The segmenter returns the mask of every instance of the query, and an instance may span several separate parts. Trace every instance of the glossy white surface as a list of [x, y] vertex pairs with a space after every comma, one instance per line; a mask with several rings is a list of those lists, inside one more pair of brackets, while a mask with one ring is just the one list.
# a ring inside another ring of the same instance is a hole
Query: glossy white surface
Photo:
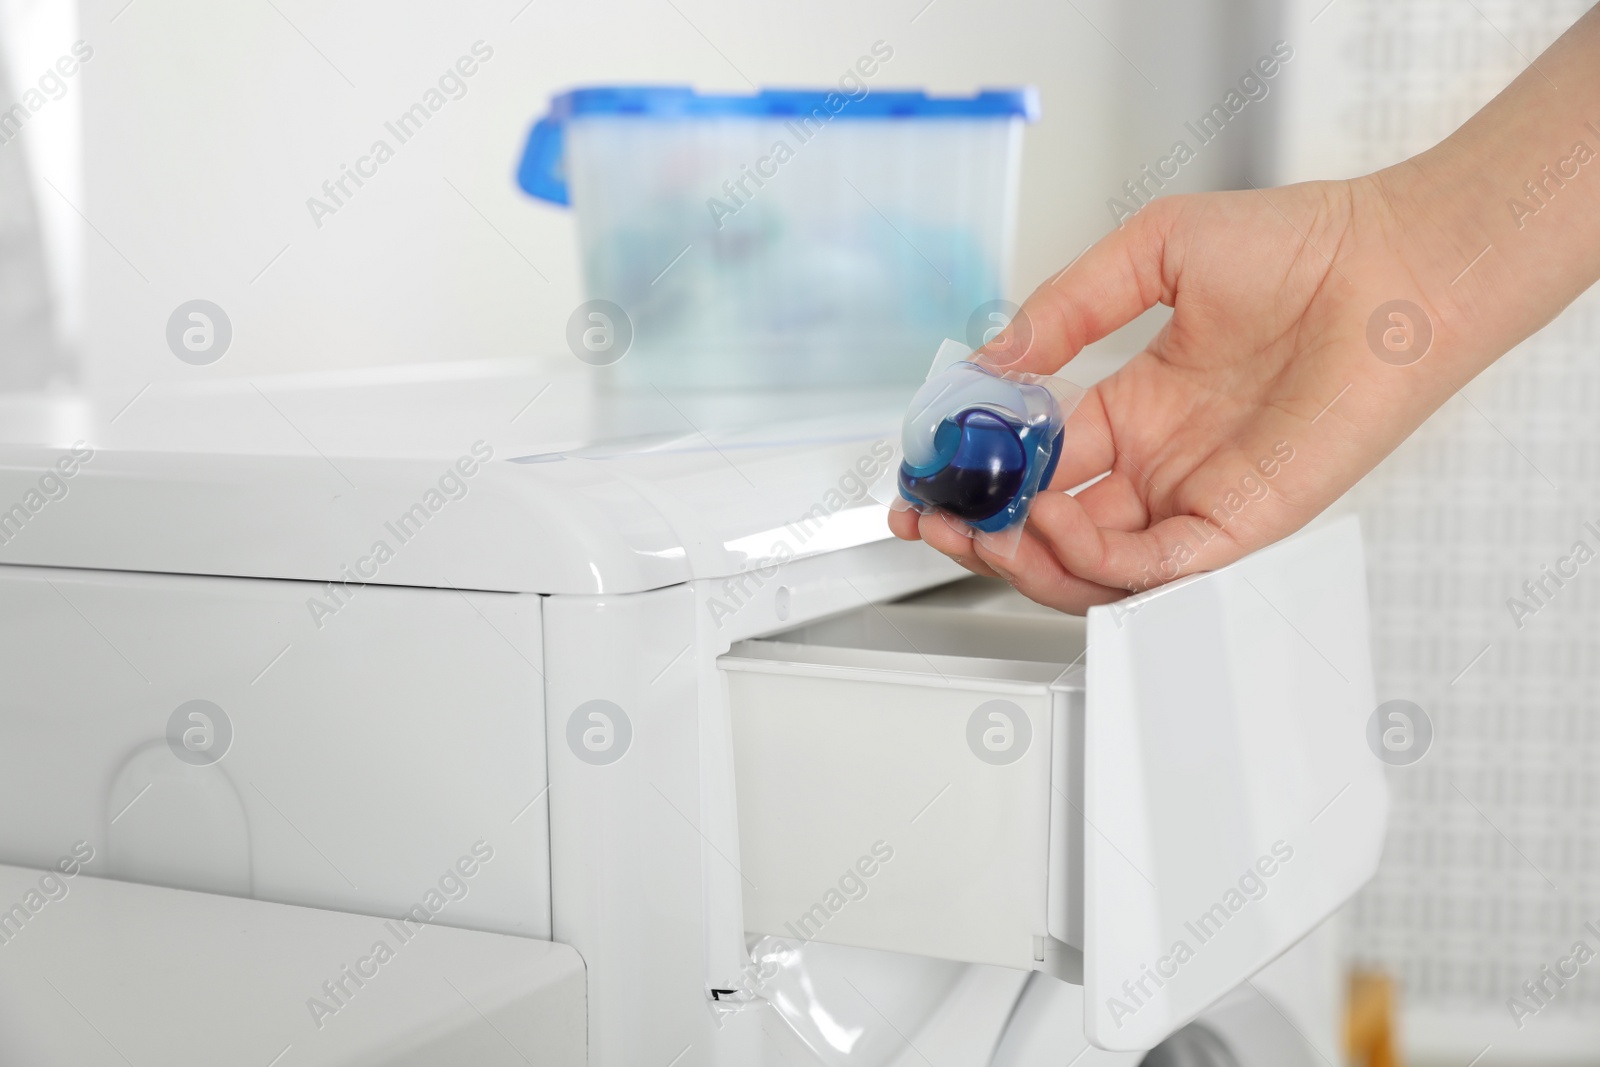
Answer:
[[[588, 967], [591, 1065], [609, 1067], [655, 1062], [740, 1067], [761, 1062], [770, 1039], [754, 1011], [721, 1018], [713, 1013], [708, 988], [739, 988], [749, 965], [742, 911], [739, 829], [727, 702], [716, 659], [733, 641], [951, 580], [964, 571], [920, 546], [890, 541], [790, 562], [742, 584], [710, 580], [631, 596], [551, 596], [544, 612], [554, 938], [578, 948]], [[628, 718], [632, 736], [612, 762], [590, 762], [569, 741], [569, 722], [589, 700], [610, 700]]]
[[915, 1064], [956, 1067], [990, 1063], [1029, 973], [1000, 967], [962, 964], [814, 942], [781, 954], [781, 965], [762, 990], [770, 1012], [780, 1017], [804, 1044], [819, 1067], [911, 1067]]
[[[305, 583], [0, 566], [0, 862], [47, 867], [75, 839], [90, 841], [100, 857], [96, 870], [118, 878], [395, 917], [434, 894], [438, 923], [537, 937], [550, 936], [548, 832], [542, 797], [546, 784], [542, 707], [540, 597], [377, 587], [358, 590], [318, 629], [306, 604], [325, 589]], [[201, 749], [185, 762], [169, 744], [169, 727], [180, 706], [197, 699], [213, 703], [209, 724], [178, 717]], [[441, 890], [439, 880], [480, 842], [494, 857]]]
[[1126, 1049], [1147, 1047], [1266, 964], [1333, 911], [1373, 874], [1382, 846], [1388, 802], [1381, 764], [1365, 745], [1365, 723], [1374, 708], [1362, 549], [1357, 523], [1349, 518], [1314, 529], [1211, 574], [1196, 576], [1113, 607], [1090, 610], [1086, 724], [1085, 945], [1086, 1030], [1096, 1045]]
[[[989, 1067], [1061, 1067], [1064, 1063], [1077, 1067], [1132, 1067], [1142, 1059], [1142, 1053], [1108, 1051], [1092, 1046], [1083, 1034], [1084, 992], [1082, 987], [1053, 979], [1043, 974], [1034, 974], [1018, 998], [992, 1061]], [[1273, 1067], [1292, 1067], [1288, 1063]]]
[[[116, 412], [71, 403], [0, 426], [0, 523], [16, 505], [29, 509], [0, 530], [0, 563], [555, 593], [632, 592], [745, 571], [773, 556], [805, 555], [889, 537], [881, 509], [865, 492], [888, 462], [905, 400], [903, 391], [677, 396], [659, 392], [600, 393], [590, 367], [529, 361], [149, 387]], [[94, 454], [57, 488], [39, 482], [80, 438]]]
[[[1297, 942], [1370, 876], [1381, 846], [1387, 798], [1378, 762], [1363, 744], [1372, 702], [1359, 531], [1347, 520], [1314, 530], [1243, 562], [1089, 617], [1086, 673], [1063, 670], [1084, 654], [1083, 634], [1060, 615], [988, 614], [973, 582], [739, 645], [722, 660], [731, 701], [746, 928], [801, 942], [808, 939], [1078, 975], [1048, 952], [1048, 935], [1083, 948], [1087, 1033], [1102, 1048], [1147, 1049]], [[1013, 763], [989, 765], [967, 735], [969, 718], [995, 699], [1008, 700], [1031, 724], [1031, 743]], [[1088, 712], [1079, 728], [1073, 698], [1086, 690]]]
[[[583, 954], [590, 1064], [742, 1067], [785, 1062], [795, 1039], [775, 1035], [770, 1009], [714, 1004], [708, 990], [738, 987], [747, 974], [746, 879], [782, 843], [744, 825], [733, 691], [717, 660], [734, 645], [944, 584], [966, 573], [923, 546], [888, 539], [877, 506], [863, 505], [878, 427], [892, 431], [901, 411], [845, 397], [624, 398], [599, 406], [586, 381], [497, 365], [460, 377], [357, 375], [142, 395], [112, 424], [85, 413], [96, 455], [0, 549], [0, 562], [239, 575], [235, 578], [0, 567], [13, 596], [1, 618], [15, 684], [2, 705], [14, 792], [0, 842], [31, 862], [52, 862], [59, 838], [104, 833], [103, 860], [125, 876], [387, 915], [407, 908], [457, 852], [482, 837], [509, 859], [503, 886], [480, 882], [439, 920], [492, 930], [548, 931]], [[1117, 773], [1112, 801], [1157, 826], [1217, 792], [1205, 776], [1171, 788], [1143, 775], [1144, 736], [1080, 738], [1054, 693], [1027, 776], [1031, 802], [999, 838], [1026, 871], [1027, 940], [1042, 930], [1097, 945], [1077, 914], [1081, 880], [1101, 896], [1105, 959], [1125, 962], [1164, 916], [1118, 884], [1077, 769], [1082, 751]], [[1157, 595], [1108, 643], [1108, 703], [1143, 731], [1177, 712], [1139, 687], [1183, 681], [1196, 635], [1282, 655], [1282, 620], [1214, 597], [1162, 627], [1161, 596], [1192, 597], [1224, 572]], [[248, 580], [267, 576], [339, 577], [478, 440], [495, 454], [362, 588], [316, 629], [306, 599], [330, 594], [324, 583]], [[1292, 550], [1292, 564], [1245, 564], [1264, 592], [1310, 583], [1284, 613], [1327, 610], [1349, 641], [1365, 641], [1358, 558], [1336, 539]], [[166, 716], [196, 696], [239, 710], [234, 752], [214, 768], [189, 768], [163, 746]], [[968, 621], [959, 653], [1001, 658], [1062, 618], [1029, 604], [1002, 621], [987, 604], [934, 593], [923, 600]], [[1266, 699], [1203, 662], [1184, 690], [1216, 736], [1227, 736]], [[585, 704], [608, 700], [629, 718], [628, 746], [609, 762], [584, 747]], [[949, 914], [943, 936], [970, 956], [1019, 962], [1015, 922], [1003, 947]], [[1365, 789], [1356, 787], [1319, 819], [1356, 854], [1376, 850], [1382, 822], [1339, 823], [1332, 814]], [[1254, 839], [1260, 826], [1230, 808], [1209, 826], [1226, 858]], [[1264, 672], [1280, 702], [1327, 682], [1291, 656], [1292, 673]], [[926, 906], [961, 898], [971, 865], [914, 888]], [[21, 501], [49, 449], [18, 465], [13, 445], [0, 489]], [[1243, 749], [1242, 781], [1279, 784], [1274, 750]], [[1293, 940], [1303, 913], [1295, 910], [1252, 942], [1269, 957]], [[1286, 717], [1276, 738], [1298, 753], [1323, 727]], [[1208, 973], [1187, 992], [1204, 1004], [1239, 980]], [[933, 696], [899, 709], [911, 735], [897, 759], [921, 752], [916, 715]], [[888, 650], [865, 632], [837, 647], [868, 662]], [[1150, 847], [1206, 876], [1211, 869], [1158, 836]], [[1182, 1019], [1150, 1008], [1146, 1044]], [[908, 993], [904, 1011], [927, 1018], [938, 998]], [[852, 723], [843, 722], [813, 752], [848, 746]], [[761, 811], [776, 813], [799, 795], [777, 788]], [[811, 842], [818, 854], [855, 845], [835, 834]], [[554, 594], [459, 593], [445, 586]], [[1350, 865], [1331, 869], [1331, 884], [1346, 885]]]
[[[585, 1063], [583, 964], [572, 948], [550, 942], [454, 929], [410, 926], [377, 918], [119, 882], [91, 876], [0, 866], [0, 906], [8, 922], [0, 948], [0, 1060], [8, 1064], [125, 1067], [129, 1064], [206, 1067], [217, 1064], [413, 1067], [454, 1064], [580, 1067]], [[343, 993], [322, 987], [342, 980]]]

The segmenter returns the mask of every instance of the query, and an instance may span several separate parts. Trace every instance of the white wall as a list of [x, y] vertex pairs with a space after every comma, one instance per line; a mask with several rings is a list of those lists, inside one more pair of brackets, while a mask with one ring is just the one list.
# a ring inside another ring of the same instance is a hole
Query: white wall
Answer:
[[[0, 162], [0, 181], [15, 181], [18, 187], [0, 193], [5, 212], [28, 211], [29, 219], [5, 218], [0, 224], [12, 246], [0, 248], [0, 260], [13, 265], [30, 264], [37, 277], [6, 279], [13, 291], [0, 295], [7, 312], [0, 328], [0, 382], [6, 387], [33, 387], [70, 378], [83, 319], [83, 222], [73, 205], [82, 201], [80, 87], [72, 77], [62, 78], [56, 68], [77, 38], [77, 6], [70, 0], [0, 0], [0, 112], [26, 101], [38, 109], [27, 111], [19, 134], [11, 117], [0, 134], [0, 149], [8, 158]], [[19, 302], [30, 299], [16, 290], [37, 283], [50, 323], [36, 335], [19, 316]]]
[[[711, 0], [420, 2], [271, 0], [83, 0], [81, 33], [96, 50], [83, 75], [88, 233], [88, 383], [111, 400], [160, 379], [326, 367], [562, 352], [564, 323], [579, 297], [571, 220], [562, 212], [524, 197], [511, 178], [527, 128], [554, 92], [581, 83], [662, 82], [725, 90], [830, 83], [878, 38], [892, 43], [896, 54], [877, 83], [952, 92], [1031, 82], [1042, 90], [1043, 118], [1027, 135], [1016, 283], [1020, 297], [1111, 226], [1104, 199], [1168, 138], [1166, 127], [1129, 121], [1140, 113], [1181, 114], [1190, 101], [1144, 82], [1135, 64], [1167, 76], [1205, 51], [1187, 32], [1158, 39], [1139, 27], [1161, 22], [1104, 1], [988, 3], [957, 0], [772, 4]], [[336, 214], [316, 227], [305, 203], [479, 39], [495, 50], [461, 99], [448, 104]], [[165, 346], [165, 321], [178, 304], [196, 297], [217, 302], [232, 319], [235, 340], [220, 363], [196, 368], [177, 361]]]

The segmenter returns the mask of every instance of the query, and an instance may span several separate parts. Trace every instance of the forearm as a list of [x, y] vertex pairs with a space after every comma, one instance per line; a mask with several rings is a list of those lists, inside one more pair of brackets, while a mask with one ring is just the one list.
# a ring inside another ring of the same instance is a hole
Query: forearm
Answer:
[[1454, 389], [1550, 320], [1600, 277], [1600, 7], [1585, 15], [1494, 100], [1439, 146], [1376, 176], [1403, 232], [1406, 261], [1437, 319], [1438, 366]]
[[[1405, 163], [1351, 182], [1312, 182], [1280, 189], [1157, 199], [1037, 290], [1024, 307], [1033, 338], [1025, 369], [1048, 372], [1159, 300], [1173, 306], [1172, 318], [1145, 350], [1092, 390], [1067, 423], [1056, 489], [1099, 480], [1077, 493], [1039, 493], [1015, 558], [1004, 558], [936, 517], [896, 516], [898, 535], [923, 538], [979, 573], [999, 573], [1039, 602], [1074, 611], [1161, 579], [1218, 567], [1297, 529], [1349, 488], [1474, 375], [1548, 321], [1600, 276], [1600, 13], [1591, 11], [1485, 109], [1439, 146]], [[1269, 472], [1260, 462], [1282, 444], [1297, 458]], [[1429, 324], [1431, 343], [1424, 352], [1412, 348]]]

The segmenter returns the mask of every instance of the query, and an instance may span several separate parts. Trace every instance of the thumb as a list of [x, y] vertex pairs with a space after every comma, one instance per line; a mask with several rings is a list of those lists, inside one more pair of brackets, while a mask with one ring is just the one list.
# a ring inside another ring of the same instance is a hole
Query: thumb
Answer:
[[994, 369], [1050, 374], [1061, 368], [1086, 345], [1111, 333], [1159, 302], [1170, 304], [1176, 281], [1167, 277], [1168, 245], [1186, 197], [1167, 197], [1155, 200], [1084, 252], [1077, 260], [1033, 292], [1003, 331], [981, 349], [975, 359]]

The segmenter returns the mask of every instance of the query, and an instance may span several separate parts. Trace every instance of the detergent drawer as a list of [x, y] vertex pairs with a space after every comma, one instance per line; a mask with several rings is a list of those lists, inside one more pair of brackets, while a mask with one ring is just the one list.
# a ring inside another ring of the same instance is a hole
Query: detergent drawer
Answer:
[[866, 607], [761, 640], [741, 641], [722, 659], [732, 716], [746, 927], [753, 932], [1015, 967], [1062, 967], [1081, 943], [1081, 773], [1084, 620], [1038, 608], [995, 580], [973, 578], [899, 601]]
[[734, 645], [721, 661], [730, 710], [745, 929], [754, 932], [1046, 971], [1085, 985], [1085, 1033], [1102, 1049], [1147, 1049], [1265, 966], [1331, 914], [1372, 875], [1382, 850], [1387, 808], [1384, 766], [1368, 738], [1375, 709], [1362, 548], [1358, 524], [1350, 518], [1327, 523], [1214, 572], [1196, 575], [1074, 618], [1028, 606], [1003, 585], [971, 579], [896, 601], [867, 604], [806, 626]]

